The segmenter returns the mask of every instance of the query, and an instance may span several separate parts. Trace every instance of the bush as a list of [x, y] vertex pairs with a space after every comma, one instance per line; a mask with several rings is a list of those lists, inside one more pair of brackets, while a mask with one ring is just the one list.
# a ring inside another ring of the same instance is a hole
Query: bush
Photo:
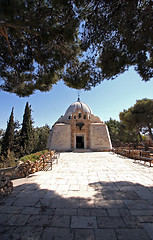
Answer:
[[2, 168], [15, 167], [16, 165], [14, 153], [13, 151], [8, 150], [6, 154], [5, 152], [5, 155], [1, 155], [0, 158], [0, 170]]
[[27, 162], [25, 161], [29, 160], [33, 162], [35, 162], [35, 161], [40, 159], [40, 157], [42, 157], [48, 153], [50, 151], [46, 150], [42, 150], [44, 151], [37, 152], [29, 155], [24, 156], [20, 158], [20, 161]]

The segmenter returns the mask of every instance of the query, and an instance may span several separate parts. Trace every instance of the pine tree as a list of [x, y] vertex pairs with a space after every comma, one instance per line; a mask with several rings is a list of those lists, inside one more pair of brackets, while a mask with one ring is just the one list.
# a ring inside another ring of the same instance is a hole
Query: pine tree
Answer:
[[21, 140], [20, 136], [21, 130], [20, 125], [21, 125], [17, 119], [14, 124], [14, 152], [15, 156], [17, 159], [20, 158], [20, 152], [21, 148], [20, 145], [20, 138]]
[[[141, 100], [137, 100], [135, 104], [127, 110], [125, 110], [119, 114], [120, 118], [120, 119], [123, 124], [129, 129], [136, 128], [138, 133], [139, 133], [140, 139], [141, 137], [140, 132], [144, 132], [149, 134], [151, 139], [153, 140], [153, 131], [152, 133], [153, 125], [153, 100], [145, 98]], [[142, 139], [141, 140], [142, 142]]]
[[3, 138], [2, 143], [2, 154], [3, 154], [7, 155], [8, 149], [10, 152], [13, 148], [14, 136], [14, 113], [13, 115], [14, 108], [12, 108], [11, 114], [8, 122], [7, 125], [6, 131]]
[[14, 162], [14, 154], [13, 150], [14, 144], [14, 113], [13, 115], [14, 108], [12, 108], [12, 111], [8, 122], [7, 123], [7, 127], [3, 138], [2, 139], [1, 154], [0, 158], [2, 163], [3, 163], [3, 167], [8, 167], [13, 166]]
[[9, 92], [14, 93], [20, 96], [29, 96], [37, 90], [44, 91], [50, 91], [56, 82], [62, 79], [67, 86], [79, 89], [84, 89], [89, 90], [105, 79], [113, 79], [127, 70], [132, 65], [144, 81], [150, 80], [153, 76], [153, 52], [152, 48], [153, 44], [153, 19], [152, 0], [112, 0], [108, 1], [104, 0], [63, 0], [36, 0], [32, 1], [28, 0], [0, 0], [0, 41], [1, 45], [0, 50], [0, 76], [3, 80], [0, 83], [0, 89]]
[[33, 121], [32, 123], [31, 110], [31, 105], [30, 107], [27, 101], [24, 114], [23, 119], [22, 127], [20, 136], [21, 142], [20, 141], [21, 151], [21, 155], [23, 155], [30, 154], [32, 152], [33, 148], [33, 129], [32, 125]]

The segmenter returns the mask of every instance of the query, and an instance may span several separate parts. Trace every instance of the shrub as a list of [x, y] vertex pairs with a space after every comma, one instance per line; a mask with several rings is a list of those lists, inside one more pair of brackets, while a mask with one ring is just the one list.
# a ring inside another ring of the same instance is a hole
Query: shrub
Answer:
[[31, 155], [26, 155], [20, 158], [20, 161], [27, 162], [25, 161], [29, 160], [33, 162], [35, 162], [35, 161], [40, 159], [40, 157], [42, 157], [48, 153], [50, 151], [46, 150], [44, 150], [39, 152], [38, 152], [30, 154]]

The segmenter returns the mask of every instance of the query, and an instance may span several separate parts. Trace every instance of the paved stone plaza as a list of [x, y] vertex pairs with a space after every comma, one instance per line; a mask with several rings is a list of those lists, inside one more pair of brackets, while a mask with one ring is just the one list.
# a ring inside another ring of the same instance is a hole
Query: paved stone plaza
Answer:
[[54, 165], [52, 171], [44, 171], [38, 172], [25, 178], [14, 180], [14, 191], [10, 196], [0, 200], [0, 240], [6, 240], [12, 239], [17, 240], [115, 240], [153, 240], [153, 167], [149, 167], [139, 163], [133, 163], [133, 160], [124, 158], [113, 153], [103, 152], [91, 152], [87, 153], [61, 153], [58, 165]]

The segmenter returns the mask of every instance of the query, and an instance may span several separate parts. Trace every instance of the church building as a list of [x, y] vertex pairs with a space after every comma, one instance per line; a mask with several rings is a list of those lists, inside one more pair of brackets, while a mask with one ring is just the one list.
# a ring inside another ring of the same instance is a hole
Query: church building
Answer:
[[53, 126], [51, 130], [48, 142], [48, 148], [52, 150], [63, 151], [70, 151], [82, 149], [86, 150], [89, 149], [94, 151], [110, 150], [112, 147], [108, 129], [105, 123], [101, 121], [99, 117], [95, 116], [92, 111], [88, 105], [80, 101], [79, 97], [76, 102], [71, 104], [66, 111], [64, 116], [61, 116]]

